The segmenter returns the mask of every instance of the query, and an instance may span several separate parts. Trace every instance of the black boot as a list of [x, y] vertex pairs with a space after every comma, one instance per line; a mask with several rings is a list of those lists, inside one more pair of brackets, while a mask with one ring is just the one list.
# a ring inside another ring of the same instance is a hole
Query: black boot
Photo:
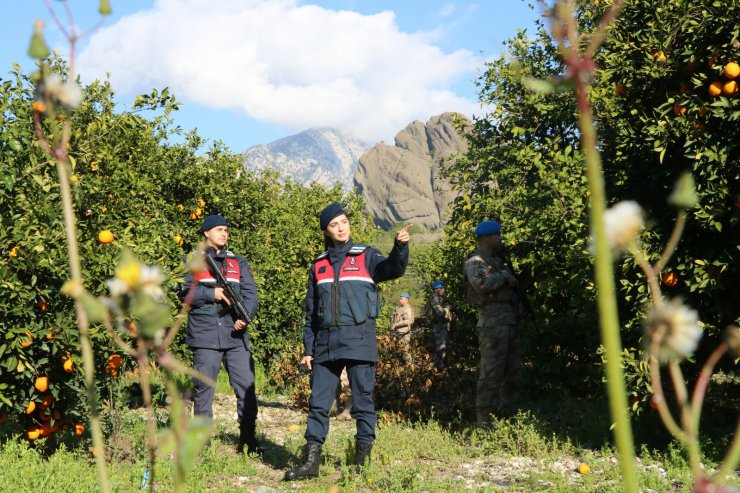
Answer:
[[373, 445], [372, 443], [355, 443], [355, 464], [358, 466], [362, 466], [369, 462], [372, 449]]
[[306, 459], [303, 464], [286, 472], [284, 480], [290, 481], [309, 478], [318, 476], [321, 460], [321, 450], [322, 446], [318, 444], [308, 444], [306, 447]]
[[239, 454], [243, 453], [246, 445], [247, 454], [262, 453], [263, 451], [256, 438], [256, 421], [249, 420], [241, 427], [240, 432], [239, 442], [235, 451]]

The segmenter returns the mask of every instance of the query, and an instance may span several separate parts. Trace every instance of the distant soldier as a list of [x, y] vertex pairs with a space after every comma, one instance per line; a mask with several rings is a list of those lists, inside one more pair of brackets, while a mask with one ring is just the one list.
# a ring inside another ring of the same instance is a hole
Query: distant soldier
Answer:
[[[336, 399], [329, 412], [329, 416], [333, 416], [340, 421], [347, 421], [351, 420], [352, 397], [352, 393], [347, 372], [345, 367], [340, 376], [340, 382], [337, 389]], [[342, 409], [341, 413], [337, 414], [340, 405]]]
[[391, 320], [391, 331], [398, 336], [399, 340], [402, 344], [408, 345], [410, 343], [411, 335], [410, 331], [414, 321], [414, 314], [413, 309], [409, 303], [409, 293], [401, 293], [399, 300], [399, 305], [394, 311]]
[[477, 386], [476, 408], [478, 425], [482, 426], [490, 423], [492, 413], [504, 414], [512, 410], [518, 397], [520, 381], [520, 347], [516, 326], [521, 310], [521, 300], [517, 293], [518, 282], [514, 274], [507, 265], [502, 254], [502, 240], [500, 224], [494, 221], [482, 221], [475, 230], [479, 247], [469, 254], [464, 264], [464, 278], [466, 289], [466, 296], [469, 302], [478, 308], [479, 316], [477, 327], [479, 332], [480, 364], [480, 375]]
[[431, 322], [435, 340], [435, 348], [434, 363], [436, 368], [440, 370], [444, 367], [447, 353], [447, 348], [449, 341], [449, 337], [450, 325], [453, 317], [452, 306], [444, 297], [445, 289], [445, 283], [440, 280], [436, 280], [432, 286], [434, 291], [427, 304], [425, 311], [425, 315]]

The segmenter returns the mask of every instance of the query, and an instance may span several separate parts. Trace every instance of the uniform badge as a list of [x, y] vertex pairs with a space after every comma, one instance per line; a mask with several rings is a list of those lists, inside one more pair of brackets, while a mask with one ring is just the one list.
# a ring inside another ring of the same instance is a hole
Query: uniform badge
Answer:
[[356, 258], [354, 257], [353, 256], [350, 260], [350, 265], [354, 265], [356, 262]]
[[324, 273], [325, 273], [327, 268], [325, 267], [327, 266], [323, 266], [319, 268], [318, 272], [319, 274]]

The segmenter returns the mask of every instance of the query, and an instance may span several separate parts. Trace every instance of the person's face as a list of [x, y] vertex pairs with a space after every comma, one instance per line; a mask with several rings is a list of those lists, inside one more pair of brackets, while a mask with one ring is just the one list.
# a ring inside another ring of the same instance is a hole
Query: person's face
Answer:
[[408, 298], [404, 297], [400, 297], [399, 302], [401, 306], [408, 304], [409, 300]]
[[346, 243], [350, 237], [350, 224], [347, 215], [343, 214], [331, 220], [325, 231], [325, 235], [329, 237], [333, 241], [334, 245], [340, 245]]
[[219, 250], [224, 247], [228, 239], [228, 226], [217, 226], [204, 232], [204, 234], [206, 237], [206, 242], [208, 246], [213, 247]]
[[445, 292], [445, 288], [443, 287], [435, 290], [436, 294], [439, 296], [443, 296]]
[[479, 241], [485, 249], [491, 252], [496, 252], [500, 250], [502, 246], [502, 236], [499, 232], [498, 234], [488, 235], [479, 237]]

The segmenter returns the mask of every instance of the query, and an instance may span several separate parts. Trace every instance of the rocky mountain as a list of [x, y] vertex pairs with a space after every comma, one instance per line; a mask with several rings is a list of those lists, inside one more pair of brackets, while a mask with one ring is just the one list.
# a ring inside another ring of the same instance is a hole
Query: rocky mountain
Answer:
[[466, 144], [453, 127], [453, 113], [445, 113], [431, 118], [426, 124], [416, 120], [396, 134], [394, 146], [381, 143], [377, 144], [361, 157], [354, 177], [355, 187], [364, 198], [376, 224], [387, 230], [395, 223], [402, 221], [430, 229], [436, 229], [444, 225], [446, 208], [455, 197], [449, 183], [440, 176], [439, 162], [452, 154], [466, 152]]
[[315, 181], [326, 186], [332, 186], [339, 182], [345, 191], [351, 191], [353, 184], [353, 179], [358, 160], [369, 146], [346, 133], [328, 128], [309, 129], [297, 134], [277, 140], [265, 145], [252, 146], [243, 153], [243, 163], [248, 170], [259, 170], [267, 168], [274, 168], [279, 170], [283, 176], [289, 177], [299, 183], [308, 183]]

